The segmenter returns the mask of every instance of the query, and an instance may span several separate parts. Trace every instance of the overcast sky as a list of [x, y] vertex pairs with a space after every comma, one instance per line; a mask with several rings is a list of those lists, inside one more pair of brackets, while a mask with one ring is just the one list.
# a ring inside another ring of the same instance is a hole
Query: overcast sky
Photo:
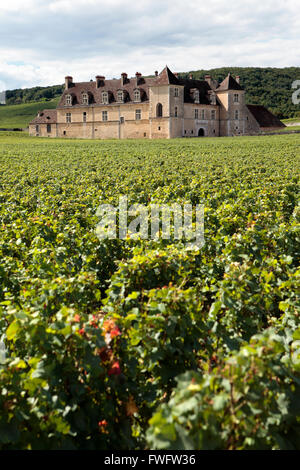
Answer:
[[300, 0], [188, 0], [140, 0], [134, 1], [112, 0], [0, 0], [0, 90], [40, 85], [63, 84], [65, 75], [72, 75], [75, 81], [87, 81], [99, 74], [109, 78], [118, 77], [122, 71], [132, 76], [138, 71], [146, 75], [159, 71], [167, 64], [174, 71], [185, 71], [226, 66], [252, 66], [269, 67], [300, 66]]

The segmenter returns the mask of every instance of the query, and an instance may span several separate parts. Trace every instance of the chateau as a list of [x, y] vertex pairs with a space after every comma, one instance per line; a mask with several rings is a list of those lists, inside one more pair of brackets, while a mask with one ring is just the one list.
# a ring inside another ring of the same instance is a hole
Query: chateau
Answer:
[[97, 75], [94, 81], [75, 83], [70, 75], [65, 78], [65, 89], [56, 109], [44, 109], [29, 125], [29, 135], [38, 136], [101, 139], [115, 139], [138, 138], [144, 139], [210, 136], [258, 135], [261, 131], [284, 127], [280, 120], [262, 106], [245, 105], [245, 90], [241, 87], [239, 77], [233, 77], [230, 73], [220, 84], [207, 74], [204, 80], [194, 80], [191, 74], [187, 79], [181, 78], [171, 72], [167, 65], [159, 75], [156, 71], [154, 77], [148, 78], [139, 73], [129, 79], [126, 73], [122, 73], [120, 79], [106, 80], [104, 76]]

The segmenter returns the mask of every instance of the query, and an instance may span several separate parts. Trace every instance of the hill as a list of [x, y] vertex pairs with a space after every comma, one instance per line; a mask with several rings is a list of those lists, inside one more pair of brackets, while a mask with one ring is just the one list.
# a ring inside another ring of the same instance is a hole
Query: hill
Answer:
[[[295, 106], [292, 102], [292, 94], [294, 90], [291, 88], [293, 81], [300, 79], [300, 67], [279, 68], [229, 67], [220, 68], [204, 70], [204, 69], [194, 71], [178, 73], [180, 77], [187, 77], [191, 72], [195, 79], [200, 79], [204, 78], [205, 74], [210, 74], [217, 80], [221, 82], [230, 71], [234, 76], [239, 75], [241, 84], [247, 91], [246, 97], [247, 104], [260, 104], [265, 106], [277, 116], [281, 119], [284, 118], [300, 117], [300, 105]], [[55, 86], [10, 90], [6, 91], [6, 106], [0, 106], [0, 127], [26, 127], [30, 121], [36, 115], [37, 111], [43, 108], [55, 108], [64, 87], [63, 85], [53, 85]]]
[[14, 105], [10, 105], [0, 106], [0, 128], [26, 128], [31, 120], [35, 117], [38, 111], [44, 108], [56, 108], [59, 98], [54, 99], [49, 101], [42, 101], [23, 104]]
[[287, 118], [300, 116], [300, 105], [295, 106], [292, 102], [292, 94], [295, 90], [291, 88], [293, 81], [300, 79], [300, 67], [279, 68], [229, 67], [193, 71], [186, 73], [178, 74], [183, 77], [187, 77], [190, 72], [195, 79], [203, 79], [205, 74], [211, 74], [214, 78], [220, 82], [230, 72], [235, 76], [239, 75], [241, 85], [247, 91], [246, 98], [247, 104], [260, 104], [265, 106], [272, 112], [280, 118]]

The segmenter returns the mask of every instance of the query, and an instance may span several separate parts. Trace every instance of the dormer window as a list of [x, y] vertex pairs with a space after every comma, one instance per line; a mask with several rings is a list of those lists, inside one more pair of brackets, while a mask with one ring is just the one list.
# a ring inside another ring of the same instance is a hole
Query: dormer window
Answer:
[[213, 92], [210, 96], [210, 101], [212, 105], [216, 105], [216, 96]]
[[196, 90], [194, 93], [194, 102], [198, 104], [200, 103], [200, 95], [199, 90]]
[[66, 99], [65, 103], [67, 106], [71, 106], [72, 104], [72, 96], [69, 94], [66, 95]]
[[136, 89], [135, 91], [134, 89], [134, 101], [137, 102], [141, 101], [141, 97], [140, 90]]
[[239, 94], [234, 94], [234, 102], [237, 103], [239, 102]]
[[124, 94], [122, 90], [119, 90], [117, 93], [117, 101], [120, 102], [124, 102]]
[[103, 93], [102, 91], [102, 103], [104, 104], [108, 104], [109, 102], [108, 96], [108, 92], [104, 91]]
[[178, 88], [174, 88], [174, 97], [178, 97], [179, 95], [179, 89]]
[[83, 105], [87, 105], [89, 104], [89, 100], [88, 93], [84, 92], [83, 94], [82, 92], [82, 103]]

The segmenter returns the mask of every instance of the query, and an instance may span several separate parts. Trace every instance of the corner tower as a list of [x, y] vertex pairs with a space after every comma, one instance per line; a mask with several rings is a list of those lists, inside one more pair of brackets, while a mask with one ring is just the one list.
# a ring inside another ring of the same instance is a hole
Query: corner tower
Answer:
[[246, 121], [247, 117], [245, 101], [245, 92], [239, 83], [239, 77], [234, 78], [230, 73], [227, 76], [215, 91], [218, 99], [221, 105], [220, 110], [220, 136], [244, 135], [246, 128]]
[[182, 122], [184, 118], [184, 86], [180, 84], [178, 79], [170, 70], [167, 65], [158, 76], [156, 73], [156, 78], [152, 85], [149, 88], [149, 97], [150, 105], [149, 109], [150, 131], [150, 138], [165, 138], [182, 137]]

